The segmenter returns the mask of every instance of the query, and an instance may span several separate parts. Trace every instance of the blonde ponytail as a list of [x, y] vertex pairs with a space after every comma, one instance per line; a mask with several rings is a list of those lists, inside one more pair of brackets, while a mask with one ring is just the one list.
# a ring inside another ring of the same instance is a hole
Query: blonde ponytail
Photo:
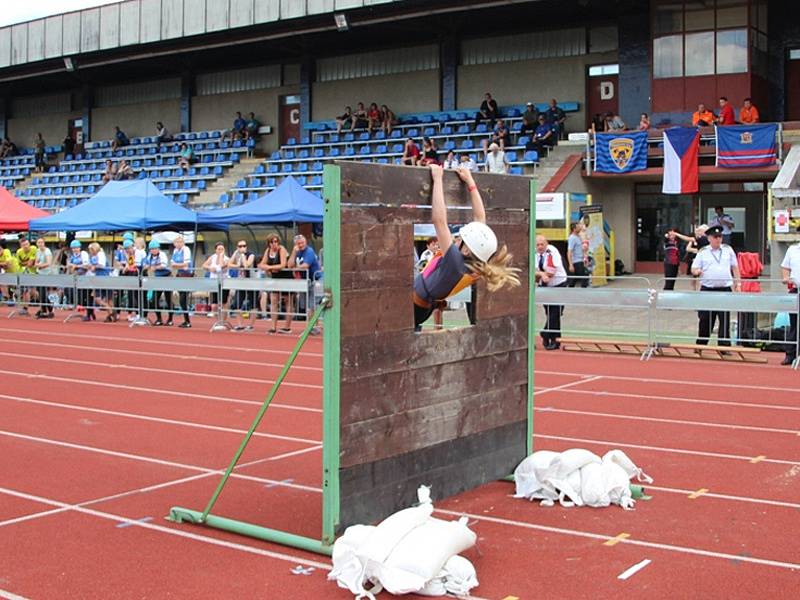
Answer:
[[512, 255], [508, 252], [507, 248], [504, 244], [488, 261], [482, 261], [468, 262], [468, 267], [473, 274], [485, 280], [487, 288], [490, 292], [494, 292], [506, 287], [518, 287], [521, 283], [518, 276], [520, 269], [515, 267], [510, 266]]

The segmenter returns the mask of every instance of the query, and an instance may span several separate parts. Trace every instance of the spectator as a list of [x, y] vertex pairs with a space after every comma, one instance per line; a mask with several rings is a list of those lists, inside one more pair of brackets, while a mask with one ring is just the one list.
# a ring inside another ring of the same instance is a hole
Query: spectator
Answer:
[[450, 150], [447, 154], [443, 165], [445, 169], [457, 169], [460, 165], [459, 160], [455, 156], [454, 150]]
[[[176, 278], [189, 278], [193, 277], [192, 268], [192, 260], [191, 251], [185, 244], [183, 236], [178, 235], [173, 242], [174, 248], [170, 260], [170, 265]], [[179, 294], [179, 304], [183, 317], [183, 323], [178, 327], [185, 328], [191, 328], [189, 304], [189, 293], [182, 290]]]
[[[292, 279], [292, 272], [286, 270], [288, 262], [288, 253], [277, 234], [271, 233], [267, 238], [267, 247], [258, 267], [273, 279]], [[278, 333], [278, 322], [282, 304], [286, 303], [285, 324], [281, 331], [291, 332], [292, 314], [292, 293], [270, 292], [269, 297], [272, 326], [268, 333]], [[263, 293], [261, 301], [261, 311], [266, 314], [266, 308], [267, 293]]]
[[[207, 258], [202, 267], [208, 272], [210, 279], [221, 279], [225, 277], [228, 268], [229, 258], [225, 252], [225, 245], [221, 242], [215, 243], [215, 252]], [[222, 289], [222, 299], [217, 292], [211, 292], [211, 312], [210, 316], [217, 314], [218, 307], [220, 317], [222, 312], [228, 301], [229, 290]]]
[[[139, 269], [146, 256], [146, 252], [143, 249], [137, 248], [133, 239], [127, 238], [123, 240], [123, 253], [115, 266], [119, 271], [120, 276], [131, 277], [139, 277]], [[129, 291], [127, 298], [128, 320], [130, 322], [134, 321], [137, 316], [139, 308], [139, 300], [138, 293], [134, 291]]]
[[[0, 237], [0, 272], [10, 274], [18, 273], [19, 268], [16, 257], [11, 252], [8, 248], [7, 243]], [[0, 285], [0, 294], [5, 300], [10, 300], [13, 295], [12, 291], [8, 286]]]
[[244, 131], [246, 139], [257, 139], [258, 135], [258, 131], [261, 125], [259, 121], [255, 118], [255, 114], [251, 111], [246, 122]]
[[678, 238], [675, 230], [671, 228], [665, 235], [664, 249], [664, 278], [665, 276], [664, 290], [674, 290], [675, 284], [679, 273], [680, 257], [678, 242]]
[[[19, 234], [19, 247], [15, 254], [17, 264], [20, 273], [31, 274], [36, 273], [35, 266], [36, 248], [32, 246], [26, 234]], [[21, 299], [23, 304], [20, 310], [21, 314], [28, 314], [27, 308], [26, 304], [30, 302], [31, 298], [31, 289], [26, 287], [20, 289]]]
[[241, 112], [237, 111], [235, 114], [235, 118], [233, 124], [230, 137], [231, 141], [235, 139], [240, 139], [245, 136], [246, 122], [242, 116]]
[[[155, 312], [156, 316], [156, 320], [152, 324], [155, 326], [173, 326], [172, 313], [172, 292], [163, 290], [152, 290], [147, 293], [147, 312]], [[166, 254], [161, 251], [159, 242], [152, 239], [148, 245], [148, 252], [142, 262], [141, 267], [144, 275], [150, 277], [162, 278], [171, 276], [168, 260]], [[163, 321], [160, 310], [160, 306], [162, 298], [166, 309], [167, 318], [166, 322]]]
[[526, 110], [522, 116], [522, 126], [520, 130], [520, 135], [524, 135], [528, 132], [534, 132], [538, 124], [538, 119], [539, 113], [532, 102], [528, 102], [526, 105]]
[[[536, 254], [536, 266], [535, 279], [541, 287], [565, 287], [567, 283], [567, 277], [560, 254], [556, 248], [548, 243], [547, 239], [542, 235], [537, 235], [535, 240]], [[546, 317], [546, 322], [541, 334], [545, 350], [554, 350], [560, 347], [558, 340], [561, 334], [561, 317], [563, 310], [562, 305], [544, 305], [544, 310]]]
[[498, 119], [498, 120], [491, 135], [489, 140], [484, 140], [483, 145], [484, 153], [486, 153], [488, 144], [494, 143], [499, 145], [500, 149], [504, 151], [506, 141], [508, 137], [508, 130], [503, 119]]
[[423, 149], [421, 157], [417, 164], [420, 166], [427, 166], [433, 164], [439, 165], [438, 152], [435, 143], [430, 137], [423, 137]]
[[745, 98], [743, 107], [740, 110], [739, 121], [743, 124], [752, 124], [760, 122], [760, 117], [758, 109], [752, 104], [752, 99], [748, 97], [749, 98]]
[[721, 206], [714, 207], [715, 213], [714, 217], [708, 223], [709, 228], [712, 227], [720, 227], [722, 231], [722, 240], [724, 244], [730, 245], [732, 232], [735, 225], [734, 219], [728, 214], [724, 212], [724, 208]]
[[157, 133], [156, 140], [158, 144], [172, 141], [173, 137], [164, 125], [160, 121], [156, 123], [156, 129]]
[[439, 251], [438, 237], [434, 236], [427, 240], [426, 245], [426, 250], [423, 251], [416, 264], [417, 271], [422, 271]]
[[[800, 244], [796, 243], [788, 248], [781, 265], [781, 269], [783, 282], [787, 285], [790, 294], [797, 294], [800, 287]], [[800, 313], [800, 305], [796, 300], [795, 305], [795, 310], [789, 313], [790, 323], [786, 347], [786, 353], [785, 357], [781, 363], [783, 365], [792, 365], [797, 356], [798, 330], [798, 317]], [[800, 294], [797, 299], [800, 301]]]
[[651, 122], [649, 117], [647, 113], [642, 113], [640, 117], [640, 121], [637, 130], [640, 131], [648, 131], [651, 127]]
[[102, 180], [103, 184], [116, 179], [117, 171], [116, 167], [111, 159], [106, 159], [105, 164], [105, 168], [103, 173]]
[[480, 122], [488, 120], [490, 123], [490, 127], [494, 128], [495, 122], [499, 115], [499, 112], [497, 102], [493, 99], [491, 94], [487, 92], [475, 117], [475, 125], [477, 126]]
[[[93, 242], [88, 245], [89, 259], [89, 267], [86, 273], [87, 276], [98, 277], [110, 276], [111, 270], [108, 268], [107, 257], [100, 244]], [[87, 309], [87, 315], [83, 317], [83, 321], [94, 320], [94, 310], [96, 306], [108, 311], [108, 314], [103, 322], [115, 322], [117, 318], [113, 311], [113, 304], [108, 300], [111, 296], [111, 290], [98, 289], [93, 292], [90, 302], [92, 308]], [[91, 320], [89, 315], [91, 311]]]
[[420, 151], [413, 138], [409, 137], [406, 142], [401, 160], [401, 164], [411, 166], [417, 165], [420, 155]]
[[[709, 240], [709, 245], [698, 252], [697, 256], [692, 263], [692, 273], [700, 278], [700, 292], [721, 292], [740, 291], [741, 282], [736, 255], [732, 248], [722, 243], [723, 235], [721, 227], [709, 227], [706, 233]], [[698, 338], [695, 344], [707, 346], [716, 321], [720, 322], [717, 334], [718, 346], [730, 346], [730, 313], [722, 311], [698, 311], [699, 322], [698, 327]]]
[[[691, 271], [691, 265], [699, 250], [708, 244], [708, 240], [705, 234], [709, 225], [702, 224], [697, 226], [694, 230], [694, 236], [685, 236], [676, 231], [675, 234], [677, 238], [687, 243], [685, 250], [686, 275], [694, 277]], [[696, 291], [696, 279], [693, 283], [693, 287]]]
[[65, 157], [68, 155], [74, 155], [75, 148], [76, 142], [69, 131], [68, 131], [62, 143]]
[[194, 161], [194, 153], [192, 147], [185, 143], [181, 143], [180, 148], [180, 153], [179, 160], [178, 164], [180, 168], [184, 169], [188, 169]]
[[[36, 242], [36, 251], [34, 267], [37, 274], [48, 275], [57, 273], [57, 269], [54, 265], [52, 251], [46, 247], [44, 238], [39, 237]], [[53, 318], [53, 305], [49, 300], [47, 288], [43, 286], [38, 287], [39, 309], [35, 314], [35, 318]]]
[[465, 169], [471, 172], [474, 172], [478, 170], [477, 164], [471, 155], [465, 153], [460, 156], [459, 166], [461, 169]]
[[553, 98], [550, 103], [550, 106], [546, 113], [546, 122], [554, 128], [555, 140], [564, 132], [565, 128], [566, 115], [562, 108], [558, 106], [557, 100]]
[[489, 145], [485, 160], [485, 170], [490, 173], [503, 174], [507, 173], [508, 167], [504, 151], [500, 149], [499, 145], [493, 142]]
[[377, 103], [371, 103], [368, 111], [367, 112], [367, 122], [368, 120], [367, 128], [371, 136], [373, 131], [377, 129], [382, 123], [381, 111], [378, 108]]
[[337, 133], [341, 134], [344, 126], [348, 124], [353, 128], [353, 117], [352, 110], [350, 106], [346, 106], [343, 114], [337, 117], [336, 116], [337, 129]]
[[[294, 239], [294, 247], [288, 259], [288, 267], [294, 269], [298, 269], [306, 271], [306, 278], [312, 281], [316, 279], [316, 275], [320, 270], [319, 262], [316, 254], [312, 248], [308, 245], [305, 236], [301, 235], [297, 235]], [[306, 306], [306, 310], [309, 315], [313, 312], [314, 306]], [[316, 327], [311, 330], [312, 335], [317, 335], [320, 331]], [[294, 277], [302, 277], [301, 274], [296, 273]]]
[[368, 124], [368, 115], [365, 109], [363, 102], [358, 102], [357, 107], [353, 114], [351, 118], [352, 124], [352, 129], [356, 129], [367, 128]]
[[135, 179], [135, 174], [131, 166], [127, 162], [126, 160], [122, 159], [119, 163], [116, 172], [115, 176], [115, 180], [120, 181], [130, 180]]
[[[238, 322], [233, 331], [253, 330], [256, 314], [255, 291], [247, 290], [237, 290], [231, 307], [232, 311], [237, 311]], [[251, 277], [251, 272], [254, 266], [255, 254], [249, 251], [245, 240], [238, 240], [236, 250], [232, 255], [228, 263], [228, 273], [231, 278], [242, 278], [246, 279]], [[249, 325], [242, 325], [242, 318], [249, 319]]]
[[568, 281], [568, 287], [574, 287], [579, 284], [581, 288], [586, 288], [589, 284], [588, 273], [586, 267], [585, 254], [583, 246], [583, 239], [581, 235], [583, 228], [583, 223], [579, 221], [571, 224], [570, 231], [567, 242], [567, 248], [568, 268], [571, 275]]
[[[82, 243], [78, 240], [73, 240], [70, 244], [70, 254], [68, 258], [67, 269], [68, 274], [73, 275], [85, 275], [89, 269], [90, 265], [90, 260], [88, 252], [82, 250]], [[80, 307], [88, 307], [84, 320], [95, 320], [94, 312], [91, 307], [89, 290], [82, 289], [78, 291], [77, 305], [80, 311]]]
[[626, 130], [626, 125], [619, 115], [609, 112], [607, 114], [606, 127], [606, 131], [611, 132], [621, 132]]
[[534, 149], [536, 150], [540, 157], [546, 155], [545, 149], [549, 149], [555, 146], [557, 141], [557, 133], [552, 124], [547, 122], [545, 115], [539, 115], [539, 124], [536, 129], [531, 143]]
[[699, 127], [706, 126], [710, 126], [714, 124], [716, 120], [714, 113], [708, 110], [704, 104], [700, 103], [698, 106], [698, 110], [693, 114], [692, 120], [692, 124]]
[[736, 121], [734, 111], [732, 105], [728, 101], [727, 97], [723, 96], [719, 98], [720, 113], [717, 121], [719, 125], [723, 126], [728, 125], [735, 125]]
[[381, 119], [382, 117], [381, 127], [388, 137], [390, 135], [394, 126], [397, 122], [397, 118], [395, 114], [386, 104], [381, 106]]
[[8, 154], [10, 146], [10, 141], [4, 137], [0, 143], [0, 159], [6, 158]]
[[46, 144], [41, 133], [38, 132], [34, 140], [35, 158], [35, 166], [37, 171], [41, 173], [45, 171], [45, 154]]
[[115, 129], [114, 137], [112, 140], [111, 147], [113, 151], [115, 151], [120, 148], [129, 145], [130, 142], [128, 136], [124, 132], [120, 130], [119, 126], [115, 126], [114, 131]]

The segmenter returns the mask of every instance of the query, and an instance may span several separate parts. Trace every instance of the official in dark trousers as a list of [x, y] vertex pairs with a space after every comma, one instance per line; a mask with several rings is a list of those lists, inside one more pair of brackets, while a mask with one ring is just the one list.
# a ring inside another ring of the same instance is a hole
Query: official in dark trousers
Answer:
[[[736, 254], [731, 247], [722, 243], [722, 227], [709, 227], [705, 234], [710, 244], [700, 250], [692, 264], [692, 274], [700, 278], [700, 292], [722, 292], [741, 291], [740, 276]], [[699, 328], [697, 344], [702, 345], [707, 345], [715, 324], [718, 320], [718, 344], [722, 346], [730, 346], [730, 314], [725, 311], [715, 311], [699, 311]]]
[[[547, 239], [540, 234], [536, 238], [536, 266], [535, 279], [540, 287], [565, 287], [567, 283], [567, 275], [558, 249], [548, 243]], [[546, 320], [545, 326], [541, 333], [545, 350], [554, 350], [560, 347], [558, 340], [561, 334], [561, 316], [563, 309], [563, 305], [544, 305]]]
[[800, 288], [800, 243], [796, 243], [789, 247], [781, 264], [783, 280], [787, 285], [790, 293], [797, 295], [798, 302], [795, 302], [795, 311], [789, 313], [790, 319], [790, 328], [786, 348], [786, 355], [781, 365], [792, 365], [797, 358], [798, 342], [800, 331], [798, 331], [798, 315], [800, 312], [800, 295], [798, 295], [798, 288]]

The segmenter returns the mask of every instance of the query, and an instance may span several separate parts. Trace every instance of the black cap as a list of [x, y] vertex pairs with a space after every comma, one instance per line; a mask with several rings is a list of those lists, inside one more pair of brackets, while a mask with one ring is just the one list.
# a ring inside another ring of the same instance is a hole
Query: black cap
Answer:
[[708, 228], [705, 233], [706, 237], [715, 236], [717, 235], [722, 236], [723, 235], [723, 231], [722, 227], [718, 226], [714, 226]]

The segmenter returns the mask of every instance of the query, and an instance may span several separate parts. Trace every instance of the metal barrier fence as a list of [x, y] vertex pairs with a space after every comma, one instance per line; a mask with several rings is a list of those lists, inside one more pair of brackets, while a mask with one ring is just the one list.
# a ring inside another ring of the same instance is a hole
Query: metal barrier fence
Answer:
[[[319, 282], [308, 279], [258, 277], [257, 269], [251, 269], [249, 277], [232, 277], [214, 278], [199, 276], [151, 276], [138, 273], [134, 276], [100, 276], [65, 274], [0, 273], [0, 292], [6, 302], [14, 307], [7, 318], [29, 315], [33, 309], [36, 317], [53, 318], [56, 310], [67, 311], [66, 322], [72, 319], [96, 320], [98, 311], [106, 313], [105, 321], [116, 321], [126, 313], [131, 326], [171, 323], [178, 317], [190, 327], [190, 316], [205, 315], [216, 318], [210, 329], [214, 331], [223, 330], [253, 331], [256, 318], [272, 319], [273, 326], [269, 331], [276, 331], [279, 321], [283, 322], [283, 331], [289, 331], [292, 320], [304, 320], [316, 308]], [[287, 271], [305, 274], [303, 270]], [[153, 313], [156, 320], [149, 319]]]

